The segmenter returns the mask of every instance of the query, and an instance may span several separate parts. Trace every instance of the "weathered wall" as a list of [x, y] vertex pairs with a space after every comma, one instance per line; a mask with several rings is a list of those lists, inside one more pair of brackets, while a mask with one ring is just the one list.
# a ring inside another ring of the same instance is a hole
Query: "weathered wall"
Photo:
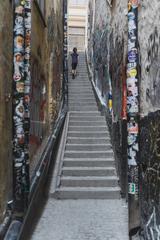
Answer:
[[[89, 6], [89, 42], [88, 46], [89, 52], [88, 51], [89, 59], [94, 75], [94, 79], [96, 86], [100, 93], [104, 102], [105, 102], [108, 107], [109, 94], [111, 91], [112, 95], [112, 108], [113, 106], [112, 116], [110, 114], [110, 119], [112, 118], [111, 126], [111, 133], [113, 145], [117, 162], [117, 166], [118, 172], [120, 176], [122, 189], [123, 194], [125, 194], [126, 190], [126, 122], [122, 120], [122, 108], [123, 92], [124, 84], [126, 80], [126, 71], [125, 69], [126, 65], [127, 43], [127, 15], [126, 17], [127, 6], [126, 1], [113, 1], [111, 6], [110, 1], [102, 0], [95, 0], [95, 9], [93, 1], [90, 1]], [[125, 132], [122, 136], [122, 131]]]
[[30, 155], [33, 160], [32, 165], [36, 166], [35, 162], [37, 161], [35, 153], [43, 149], [43, 143], [48, 135], [57, 113], [59, 101], [61, 93], [62, 73], [62, 49], [63, 35], [62, 0], [56, 1], [50, 1], [52, 0], [46, 2], [45, 15], [43, 19], [40, 13], [37, 5], [33, 0], [32, 9], [32, 42], [31, 46], [32, 76], [32, 82], [31, 105], [31, 126], [30, 149]]
[[[159, 49], [160, 41], [160, 32], [159, 17], [160, 3], [155, 0], [151, 1], [148, 0], [144, 1], [140, 1], [140, 5], [138, 11], [138, 37], [139, 43], [138, 47], [139, 53], [139, 82], [140, 104], [140, 154], [139, 158], [140, 162], [140, 195], [141, 225], [144, 230], [142, 234], [145, 239], [159, 239], [160, 237], [160, 185], [159, 179], [160, 171], [160, 110], [160, 73], [159, 69], [160, 55]], [[109, 64], [108, 70], [112, 85], [113, 110], [112, 123], [112, 136], [116, 157], [120, 163], [118, 168], [121, 176], [121, 168], [124, 158], [126, 162], [126, 153], [122, 151], [124, 146], [126, 150], [126, 120], [122, 120], [125, 116], [123, 107], [124, 101], [123, 96], [125, 89], [128, 39], [128, 20], [127, 16], [128, 4], [128, 0], [95, 0], [95, 6], [96, 18], [93, 25], [94, 1], [90, 1], [89, 24], [89, 59], [91, 66], [95, 68], [95, 80], [100, 91], [103, 96], [108, 94], [108, 89], [106, 81], [107, 77], [104, 77], [104, 65]]]
[[[61, 91], [63, 68], [63, 58], [62, 54], [63, 48], [63, 0], [46, 0], [45, 16], [41, 16], [40, 10], [35, 1], [32, 1], [32, 24], [31, 47], [31, 76], [32, 80], [31, 95], [31, 118], [30, 141], [30, 172], [32, 173], [44, 148], [47, 138], [53, 126], [59, 107]], [[11, 97], [12, 89], [13, 57], [13, 44], [12, 46], [13, 38], [13, 18], [12, 20], [13, 12], [11, 1], [4, 1], [0, 0], [0, 104], [1, 102], [0, 111], [0, 181], [0, 224], [3, 219], [6, 209], [7, 201], [12, 198], [12, 101]]]
[[160, 43], [160, 32], [159, 17], [160, 3], [155, 0], [151, 1], [147, 0], [145, 2], [143, 1], [139, 10], [139, 41], [140, 59], [141, 81], [140, 92], [141, 122], [140, 120], [141, 128], [140, 142], [141, 168], [141, 182], [140, 187], [141, 199], [142, 225], [145, 226], [144, 233], [145, 239], [160, 239], [160, 217], [159, 213], [160, 209], [160, 178], [159, 180], [160, 172], [160, 97], [160, 70], [159, 66], [160, 60], [160, 53], [159, 49]]
[[11, 182], [12, 176], [11, 172], [12, 168], [12, 160], [11, 156], [12, 152], [12, 118], [11, 120], [12, 106], [11, 96], [12, 88], [12, 23], [12, 14], [10, 14], [12, 11], [12, 6], [10, 1], [6, 1], [0, 0], [0, 58], [0, 224], [2, 220], [5, 213], [7, 202], [9, 199], [11, 192]]

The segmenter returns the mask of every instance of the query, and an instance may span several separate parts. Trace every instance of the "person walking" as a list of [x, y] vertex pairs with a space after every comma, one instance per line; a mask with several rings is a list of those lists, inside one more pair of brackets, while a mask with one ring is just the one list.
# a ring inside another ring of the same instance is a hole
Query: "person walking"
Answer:
[[78, 62], [78, 57], [77, 48], [75, 48], [77, 47], [73, 48], [73, 51], [71, 55], [72, 59], [72, 79], [74, 79], [76, 75], [76, 70]]

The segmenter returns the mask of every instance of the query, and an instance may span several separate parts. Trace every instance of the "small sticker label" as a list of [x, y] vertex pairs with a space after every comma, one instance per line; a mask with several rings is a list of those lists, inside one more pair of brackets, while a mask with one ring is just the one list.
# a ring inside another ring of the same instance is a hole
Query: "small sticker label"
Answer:
[[136, 190], [135, 183], [129, 183], [129, 194], [133, 194], [133, 196], [136, 192]]

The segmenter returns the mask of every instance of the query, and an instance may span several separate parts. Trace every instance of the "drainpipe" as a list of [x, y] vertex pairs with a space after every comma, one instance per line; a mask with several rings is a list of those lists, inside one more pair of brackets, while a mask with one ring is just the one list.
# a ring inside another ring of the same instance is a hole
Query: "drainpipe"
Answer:
[[30, 70], [30, 53], [31, 21], [31, 0], [14, 0], [14, 34], [13, 65], [13, 207], [14, 215], [16, 219], [23, 219], [24, 213], [27, 207], [28, 203], [28, 197], [30, 185], [29, 180], [29, 140], [30, 118], [30, 87], [31, 83]]
[[130, 237], [136, 234], [139, 229], [140, 224], [139, 207], [139, 91], [138, 87], [139, 83], [138, 78], [138, 0], [129, 0], [128, 3], [128, 53], [127, 76], [127, 121], [128, 143], [128, 193], [129, 215], [129, 231]]

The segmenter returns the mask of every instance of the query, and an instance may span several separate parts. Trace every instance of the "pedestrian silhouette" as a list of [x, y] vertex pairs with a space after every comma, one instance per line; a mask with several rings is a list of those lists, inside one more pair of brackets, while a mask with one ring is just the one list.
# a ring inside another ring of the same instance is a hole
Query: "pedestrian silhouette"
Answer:
[[74, 79], [76, 75], [77, 72], [76, 71], [77, 66], [78, 62], [78, 58], [77, 49], [75, 46], [73, 49], [72, 55], [71, 53], [72, 61], [72, 79]]

